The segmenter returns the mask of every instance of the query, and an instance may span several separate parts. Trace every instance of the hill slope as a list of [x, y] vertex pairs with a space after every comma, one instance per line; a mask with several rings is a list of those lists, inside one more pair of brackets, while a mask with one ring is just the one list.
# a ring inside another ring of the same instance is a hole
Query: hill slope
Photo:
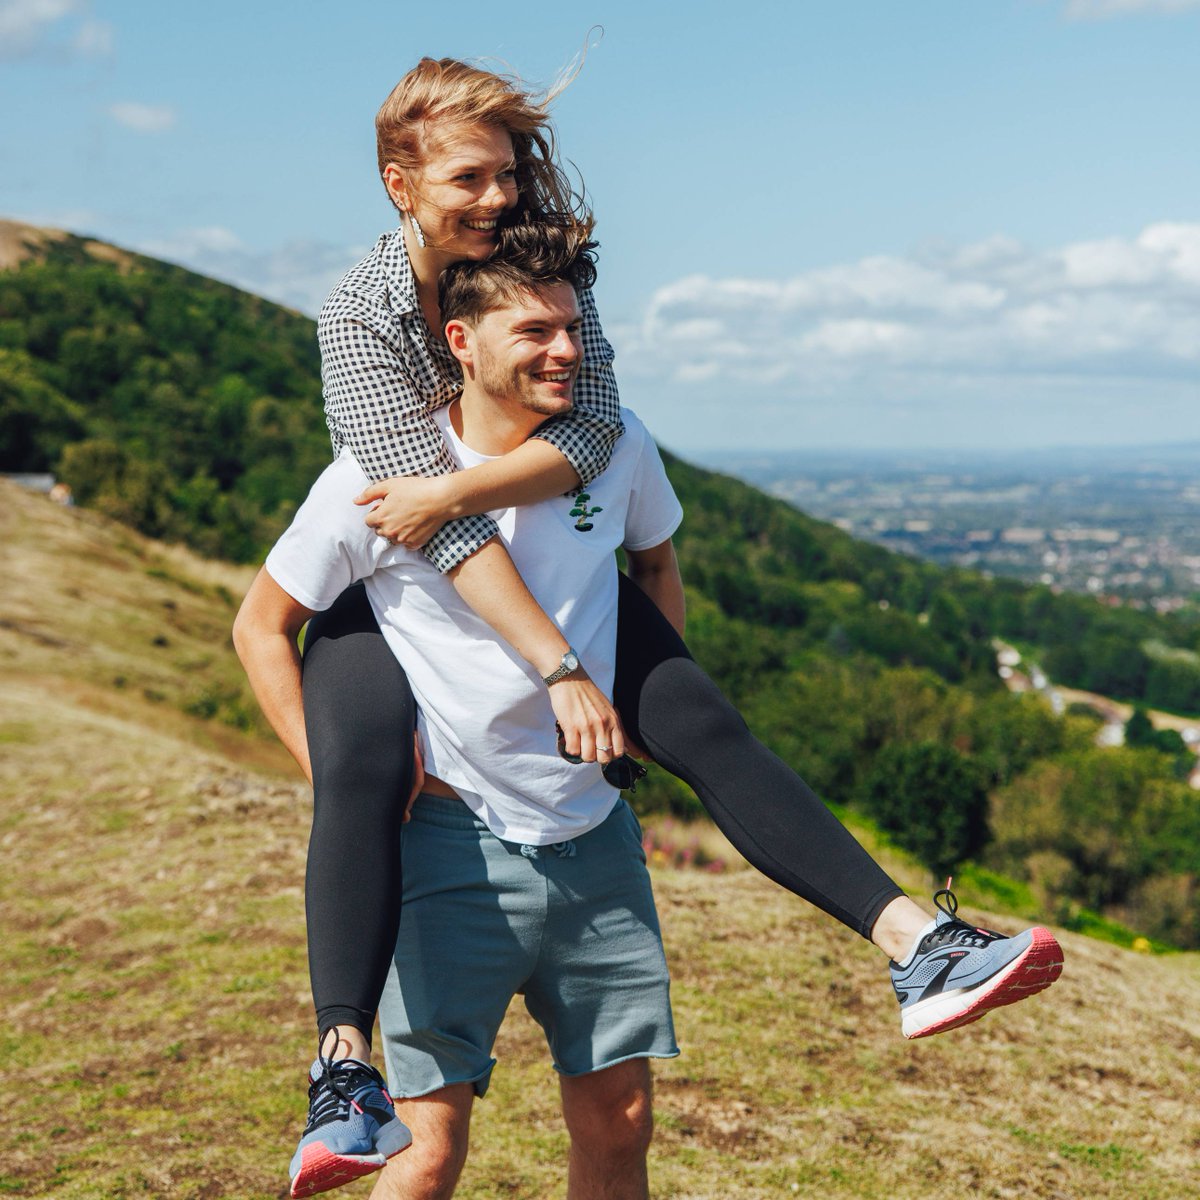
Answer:
[[[770, 748], [801, 767], [816, 790], [838, 802], [862, 807], [931, 865], [977, 859], [1028, 882], [1025, 905], [1076, 923], [1083, 905], [1180, 946], [1200, 946], [1200, 820], [1182, 777], [1183, 759], [1147, 750], [1097, 757], [1087, 721], [1063, 721], [1007, 695], [993, 669], [993, 635], [1040, 647], [1055, 678], [1133, 699], [1144, 696], [1176, 710], [1200, 700], [1200, 624], [1102, 608], [1097, 601], [936, 568], [866, 545], [734, 480], [701, 470], [668, 455], [668, 470], [688, 513], [677, 540], [689, 595], [689, 645]], [[0, 223], [0, 331], [0, 469], [56, 469], [82, 503], [141, 530], [229, 560], [257, 561], [327, 460], [313, 322], [263, 300], [173, 266], [66, 233]], [[136, 686], [237, 726], [259, 720], [239, 683], [176, 630], [152, 633], [142, 663], [153, 679]], [[698, 810], [688, 790], [661, 774], [638, 793], [644, 809]], [[150, 630], [150, 613], [134, 613], [131, 628]], [[195, 676], [180, 697], [182, 664]]]
[[[238, 672], [225, 633], [246, 573], [160, 546], [109, 522], [0, 485], [0, 565], [7, 582], [0, 604], [0, 838], [6, 866], [0, 877], [0, 966], [9, 1031], [3, 1036], [0, 1192], [22, 1196], [252, 1200], [283, 1195], [285, 1163], [303, 1116], [302, 1066], [311, 1050], [300, 898], [309, 803], [274, 745], [228, 724], [185, 714], [195, 690], [227, 691]], [[671, 961], [683, 1058], [657, 1067], [659, 1124], [652, 1158], [656, 1195], [683, 1197], [918, 1197], [958, 1195], [1180, 1200], [1199, 1191], [1193, 1106], [1200, 1083], [1200, 959], [1195, 955], [1147, 957], [1066, 934], [1067, 972], [1050, 992], [941, 1039], [903, 1043], [883, 965], [872, 949], [749, 871], [723, 876], [661, 870], [655, 879]], [[494, 1089], [479, 1110], [462, 1197], [542, 1197], [562, 1190], [564, 1138], [556, 1115], [556, 1091], [537, 1030], [517, 1006], [503, 1032]], [[890, 862], [903, 880], [920, 887], [910, 868]], [[366, 1197], [367, 1182], [339, 1194]]]

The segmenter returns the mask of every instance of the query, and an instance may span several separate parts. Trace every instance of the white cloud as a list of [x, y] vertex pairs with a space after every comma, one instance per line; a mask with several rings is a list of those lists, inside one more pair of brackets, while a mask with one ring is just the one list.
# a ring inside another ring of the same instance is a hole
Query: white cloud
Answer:
[[113, 27], [106, 22], [89, 19], [81, 24], [72, 41], [73, 48], [82, 56], [100, 58], [109, 56], [113, 51], [114, 37]]
[[21, 59], [36, 55], [102, 57], [111, 53], [113, 42], [112, 25], [88, 17], [90, 6], [86, 0], [0, 0], [0, 61]]
[[110, 116], [121, 125], [141, 133], [157, 133], [166, 131], [174, 125], [176, 117], [175, 111], [168, 106], [156, 106], [133, 102], [118, 102], [109, 106], [108, 111]]
[[1075, 243], [1037, 252], [1001, 236], [971, 246], [941, 246], [904, 257], [875, 257], [810, 271], [785, 280], [691, 276], [659, 289], [646, 305], [642, 318], [610, 333], [620, 353], [622, 373], [667, 384], [700, 383], [753, 396], [739, 385], [750, 384], [766, 391], [845, 396], [848, 391], [879, 394], [920, 387], [928, 391], [969, 381], [1023, 380], [1035, 375], [1082, 383], [1100, 376], [1200, 382], [1200, 224], [1162, 222], [1136, 236]]
[[1097, 20], [1120, 16], [1143, 13], [1170, 14], [1200, 9], [1200, 0], [1067, 0], [1065, 15], [1070, 20]]
[[225, 281], [312, 316], [316, 315], [329, 292], [342, 274], [367, 252], [368, 246], [340, 246], [312, 240], [290, 242], [264, 251], [250, 249], [230, 230], [220, 227], [204, 227], [181, 231], [164, 238], [142, 241], [131, 247], [149, 255], [180, 264], [196, 271]]

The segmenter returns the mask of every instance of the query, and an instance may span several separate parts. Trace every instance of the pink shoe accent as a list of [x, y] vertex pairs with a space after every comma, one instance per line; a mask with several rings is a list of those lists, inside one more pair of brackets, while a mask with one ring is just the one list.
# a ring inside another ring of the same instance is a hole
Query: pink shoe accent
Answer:
[[290, 1197], [308, 1197], [336, 1188], [380, 1169], [385, 1165], [374, 1156], [367, 1158], [338, 1155], [332, 1152], [322, 1143], [310, 1143], [302, 1152], [301, 1167], [291, 1183]]

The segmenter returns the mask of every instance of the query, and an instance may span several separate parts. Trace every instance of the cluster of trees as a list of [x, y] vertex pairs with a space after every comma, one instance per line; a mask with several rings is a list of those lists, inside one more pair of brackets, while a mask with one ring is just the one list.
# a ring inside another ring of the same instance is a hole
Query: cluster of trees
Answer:
[[1200, 615], [1194, 609], [1167, 616], [1126, 608], [1108, 606], [1090, 597], [1052, 593], [1047, 588], [1035, 588], [996, 609], [998, 634], [1044, 648], [1042, 664], [1051, 677], [1062, 684], [1173, 712], [1200, 712]]
[[[919, 562], [855, 540], [733, 480], [688, 468], [672, 476], [689, 512], [681, 537], [687, 549], [681, 557], [689, 583], [715, 597], [728, 614], [771, 627], [802, 627], [838, 645], [859, 647], [890, 663], [928, 665], [944, 678], [960, 682], [991, 669], [993, 636], [1038, 648], [1043, 666], [1056, 682], [1147, 706], [1182, 713], [1200, 713], [1200, 608], [1169, 615], [1110, 606], [1091, 596], [1055, 593], [1050, 589]], [[814, 588], [836, 582], [841, 588]]]
[[1194, 790], [1178, 778], [1176, 756], [1152, 747], [1097, 748], [1077, 745], [1058, 755], [1033, 763], [1029, 770], [992, 794], [989, 815], [992, 837], [984, 858], [998, 868], [1030, 881], [1049, 915], [1068, 921], [1075, 903], [1107, 914], [1151, 935], [1187, 948], [1200, 948], [1200, 803]]
[[[738, 482], [666, 456], [668, 470], [688, 516], [677, 538], [690, 604], [689, 643], [760, 737], [831, 801], [856, 806], [937, 873], [971, 858], [1027, 880], [1060, 919], [1084, 903], [1180, 945], [1200, 945], [1200, 805], [1181, 779], [1182, 749], [1136, 717], [1119, 752], [1094, 746], [1095, 723], [1082, 715], [1055, 716], [1036, 700], [1008, 695], [994, 674], [993, 636], [1036, 648], [1049, 673], [1060, 682], [1173, 709], [1200, 711], [1200, 619], [1109, 608], [1092, 599], [932, 566], [860, 542]], [[328, 458], [313, 322], [244, 293], [154, 260], [129, 257], [122, 267], [94, 259], [79, 239], [66, 239], [41, 260], [0, 275], [0, 470], [57, 472], [80, 500], [156, 536], [185, 541], [204, 553], [250, 562], [265, 553]], [[699, 804], [682, 784], [657, 771], [638, 790], [642, 805], [696, 814]]]
[[[1180, 673], [1192, 664], [1195, 629], [1184, 620], [1108, 608], [1094, 600], [933, 567], [862, 544], [738, 483], [668, 459], [668, 468], [688, 515], [677, 539], [689, 593], [689, 642], [764, 741], [830, 800], [858, 808], [938, 875], [970, 859], [1031, 884], [1047, 914], [1068, 923], [1082, 905], [1178, 945], [1200, 947], [1200, 798], [1184, 782], [1193, 759], [1177, 733], [1155, 730], [1143, 711], [1135, 712], [1120, 751], [1096, 747], [1097, 719], [1088, 715], [1055, 716], [1038, 698], [1011, 695], [998, 684], [990, 634], [1039, 645], [1045, 663], [1084, 644], [1086, 670], [1098, 670], [1095, 658], [1114, 666], [1133, 647]], [[695, 813], [697, 803], [684, 788], [655, 773], [643, 802]]]
[[127, 271], [94, 259], [72, 238], [46, 259], [0, 275], [0, 471], [52, 471], [70, 485], [78, 502], [99, 509], [153, 536], [185, 541], [203, 552], [243, 562], [257, 558], [286, 525], [298, 499], [329, 457], [329, 443], [320, 418], [319, 364], [311, 321], [233, 288], [153, 260], [135, 258]]

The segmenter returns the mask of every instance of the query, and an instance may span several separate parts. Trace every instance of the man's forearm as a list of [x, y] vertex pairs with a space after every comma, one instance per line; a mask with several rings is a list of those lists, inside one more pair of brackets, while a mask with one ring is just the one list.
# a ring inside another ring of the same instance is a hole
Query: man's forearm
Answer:
[[685, 636], [686, 608], [685, 595], [676, 557], [673, 548], [669, 544], [663, 554], [655, 557], [654, 561], [648, 562], [634, 554], [628, 555], [628, 576], [655, 604], [680, 636]]
[[246, 672], [253, 691], [269, 723], [311, 783], [312, 774], [308, 751], [301, 688], [301, 661], [296, 637], [311, 612], [293, 601], [263, 568], [252, 583], [233, 626], [233, 644]]
[[242, 645], [235, 643], [255, 695], [270, 725], [311, 783], [312, 779], [302, 701], [300, 658], [294, 637], [273, 634], [259, 636]]

